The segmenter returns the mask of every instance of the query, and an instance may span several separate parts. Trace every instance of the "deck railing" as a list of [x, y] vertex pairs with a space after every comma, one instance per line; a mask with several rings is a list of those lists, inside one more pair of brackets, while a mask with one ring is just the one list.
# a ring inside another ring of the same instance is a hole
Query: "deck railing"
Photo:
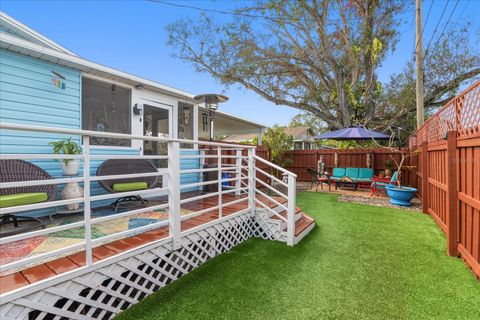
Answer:
[[[256, 167], [253, 176], [256, 180], [253, 184], [255, 188], [255, 194], [259, 195], [260, 197], [253, 196], [255, 203], [259, 205], [276, 216], [282, 221], [286, 222], [287, 226], [287, 244], [293, 247], [295, 239], [295, 223], [296, 201], [296, 181], [297, 175], [275, 164], [255, 155], [253, 159], [267, 165], [267, 171]], [[267, 191], [285, 199], [287, 202], [281, 203], [270, 196], [267, 193], [260, 190], [259, 185], [264, 187]], [[281, 210], [280, 212], [273, 209], [265, 203], [266, 201], [273, 202]], [[273, 183], [269, 184], [265, 182], [260, 178], [262, 175], [267, 177]], [[281, 212], [287, 212], [287, 217], [281, 215]], [[268, 172], [266, 171], [277, 172], [277, 175]], [[282, 179], [278, 179], [278, 175], [282, 175]], [[281, 186], [277, 188], [273, 186], [276, 185]]]
[[[181, 238], [194, 230], [182, 231], [181, 225], [182, 221], [210, 212], [218, 213], [217, 219], [209, 224], [228, 218], [223, 215], [223, 208], [247, 201], [245, 208], [233, 214], [240, 214], [248, 211], [254, 214], [257, 206], [256, 193], [276, 201], [257, 188], [257, 183], [262, 183], [267, 188], [272, 188], [256, 177], [256, 162], [261, 161], [288, 175], [288, 182], [279, 181], [287, 187], [288, 193], [281, 196], [288, 198], [288, 205], [279, 204], [288, 210], [288, 244], [293, 245], [295, 223], [294, 219], [295, 205], [295, 175], [255, 155], [255, 147], [251, 146], [137, 135], [59, 128], [54, 128], [6, 123], [0, 123], [1, 134], [20, 132], [33, 132], [75, 137], [82, 140], [82, 155], [32, 154], [0, 154], [0, 160], [22, 159], [20, 160], [47, 161], [69, 159], [79, 159], [82, 163], [83, 172], [80, 176], [70, 177], [58, 177], [47, 180], [0, 182], [0, 189], [52, 184], [61, 185], [71, 182], [81, 183], [84, 189], [83, 196], [75, 199], [59, 200], [12, 207], [0, 208], [0, 215], [24, 213], [42, 209], [52, 210], [57, 207], [75, 204], [83, 204], [83, 220], [71, 223], [0, 238], [0, 246], [15, 242], [73, 229], [83, 233], [83, 239], [65, 247], [7, 262], [0, 261], [0, 274], [84, 250], [87, 268], [94, 264], [92, 250], [97, 246], [116, 240], [158, 228], [168, 226], [173, 249], [179, 248]], [[93, 138], [124, 139], [132, 141], [146, 141], [167, 144], [167, 154], [147, 155], [92, 154], [92, 147], [89, 141]], [[105, 160], [110, 159], [138, 159], [167, 161], [166, 169], [156, 172], [97, 176], [91, 173], [92, 161]], [[109, 194], [92, 194], [91, 185], [102, 180], [151, 177], [162, 176], [165, 184], [159, 187], [147, 190], [120, 192]], [[109, 223], [117, 219], [129, 217], [156, 210], [162, 210], [169, 215], [166, 219], [132, 229], [123, 230], [98, 237], [92, 235], [92, 226]], [[133, 195], [145, 197], [155, 197], [164, 196], [165, 201], [140, 208], [98, 217], [92, 217], [92, 208], [100, 201], [105, 201]], [[214, 205], [199, 209], [193, 209], [182, 215], [180, 211], [191, 203], [212, 197], [217, 200]], [[216, 185], [216, 191], [185, 197], [185, 190], [197, 190], [210, 185]], [[181, 184], [181, 174], [198, 174], [198, 181]], [[191, 169], [182, 169], [181, 162], [190, 159], [198, 160], [198, 167]], [[217, 172], [215, 180], [202, 181], [203, 173]], [[203, 163], [210, 158], [216, 160], [217, 167], [204, 167]], [[182, 153], [181, 145], [189, 147], [196, 152]], [[223, 200], [229, 194], [236, 195], [236, 199], [232, 201]], [[227, 178], [222, 175], [228, 171], [231, 177]], [[202, 151], [206, 146], [209, 150], [208, 154]], [[265, 171], [272, 179], [279, 180]]]

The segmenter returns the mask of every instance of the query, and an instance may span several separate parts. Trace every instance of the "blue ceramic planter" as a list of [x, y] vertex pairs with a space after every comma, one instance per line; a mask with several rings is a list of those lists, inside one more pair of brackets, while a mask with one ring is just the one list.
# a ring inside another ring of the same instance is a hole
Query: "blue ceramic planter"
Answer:
[[387, 186], [386, 188], [388, 196], [390, 197], [390, 202], [393, 204], [403, 206], [407, 206], [407, 207], [411, 206], [411, 199], [415, 197], [417, 190], [416, 188], [407, 187]]

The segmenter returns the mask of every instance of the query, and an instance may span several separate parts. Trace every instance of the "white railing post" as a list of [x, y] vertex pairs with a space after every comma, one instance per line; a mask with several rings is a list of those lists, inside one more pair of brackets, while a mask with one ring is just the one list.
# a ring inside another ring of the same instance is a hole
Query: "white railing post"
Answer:
[[236, 152], [236, 175], [237, 179], [235, 183], [235, 187], [236, 191], [235, 192], [235, 196], [239, 196], [240, 195], [241, 181], [241, 175], [242, 169], [241, 171], [242, 161], [242, 151], [241, 149], [237, 149]]
[[180, 149], [179, 142], [173, 141], [168, 143], [168, 189], [169, 221], [170, 221], [169, 228], [169, 232], [172, 239], [172, 249], [176, 250], [180, 248], [181, 227], [180, 208]]
[[218, 174], [217, 178], [218, 182], [218, 188], [217, 193], [218, 191], [218, 216], [220, 220], [222, 217], [222, 169], [221, 171], [222, 165], [222, 158], [221, 154], [222, 150], [220, 146], [218, 146], [217, 149], [217, 160]]
[[249, 196], [248, 202], [250, 211], [252, 215], [255, 214], [255, 209], [256, 205], [255, 200], [255, 188], [256, 180], [255, 159], [255, 149], [253, 148], [249, 148], [248, 151], [248, 198]]
[[[199, 149], [199, 156], [200, 154], [199, 162], [200, 168], [202, 168], [203, 169], [206, 162], [206, 158], [204, 157], [206, 154], [205, 149]], [[199, 172], [199, 182], [203, 182], [203, 172]], [[201, 191], [201, 188], [203, 187], [200, 187], [199, 191]]]
[[84, 216], [85, 230], [84, 228], [85, 243], [86, 265], [91, 266], [93, 262], [92, 251], [91, 226], [91, 213], [90, 190], [90, 137], [86, 134], [83, 138], [83, 169], [84, 191]]
[[296, 179], [293, 175], [289, 174], [288, 175], [288, 209], [287, 218], [288, 216], [287, 223], [287, 243], [290, 247], [295, 245], [295, 223], [296, 201]]

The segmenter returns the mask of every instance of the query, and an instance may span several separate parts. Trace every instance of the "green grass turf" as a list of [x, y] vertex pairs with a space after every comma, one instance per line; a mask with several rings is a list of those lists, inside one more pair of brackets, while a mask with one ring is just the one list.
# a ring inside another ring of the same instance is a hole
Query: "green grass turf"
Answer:
[[120, 315], [118, 319], [340, 319], [480, 319], [480, 284], [460, 259], [448, 257], [446, 253], [446, 238], [428, 215], [400, 210], [337, 202], [336, 196], [306, 192], [298, 195], [297, 205], [316, 219], [316, 228], [297, 246], [289, 247], [282, 243], [257, 239], [250, 239], [229, 252], [219, 256], [139, 303]]

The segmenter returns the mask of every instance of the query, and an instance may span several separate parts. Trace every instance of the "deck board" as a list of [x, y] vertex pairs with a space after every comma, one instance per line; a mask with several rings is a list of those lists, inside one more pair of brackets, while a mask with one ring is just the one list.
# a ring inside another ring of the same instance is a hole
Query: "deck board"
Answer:
[[[0, 277], [0, 294], [37, 282], [74, 269], [86, 265], [86, 260], [85, 251], [81, 251], [62, 258], [55, 259], [21, 271], [6, 275]], [[96, 262], [145, 244], [168, 237], [169, 235], [169, 226], [163, 226], [137, 235], [113, 241], [109, 243], [93, 248], [93, 261]], [[188, 219], [181, 222], [181, 230], [186, 231], [191, 229], [216, 220], [219, 216], [218, 208], [209, 212]], [[248, 198], [244, 196], [241, 197], [233, 195], [227, 194], [222, 196], [222, 202], [225, 203], [244, 198], [245, 200], [238, 203], [225, 205], [222, 209], [222, 216], [228, 216], [240, 211], [248, 208]], [[182, 205], [181, 208], [194, 212], [218, 206], [218, 196], [212, 196], [200, 200], [196, 200]], [[200, 194], [196, 192], [182, 194], [182, 199], [193, 197]], [[266, 199], [262, 199], [269, 207], [273, 208], [277, 205]], [[155, 200], [155, 204], [162, 203], [167, 203], [167, 199], [163, 198]], [[280, 203], [285, 203], [285, 199], [282, 198], [272, 197]]]

